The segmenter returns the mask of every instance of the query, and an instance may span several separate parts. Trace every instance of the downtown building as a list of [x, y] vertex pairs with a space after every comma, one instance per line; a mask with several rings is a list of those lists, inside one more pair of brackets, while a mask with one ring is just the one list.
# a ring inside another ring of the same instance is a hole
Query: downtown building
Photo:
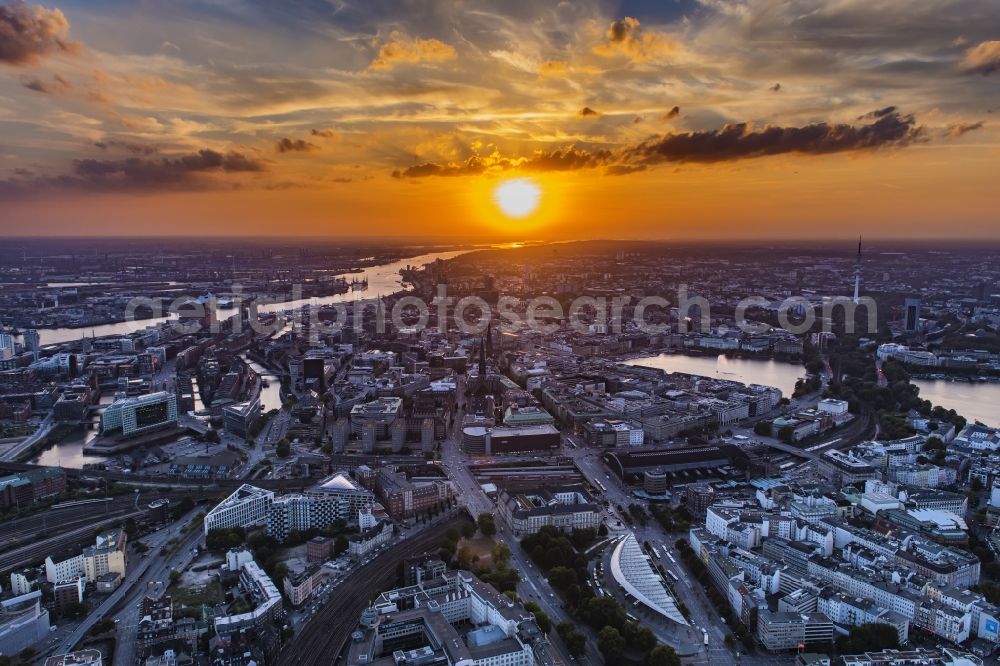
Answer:
[[518, 492], [506, 489], [500, 491], [497, 504], [497, 513], [500, 518], [511, 530], [516, 538], [536, 533], [543, 527], [552, 526], [567, 534], [578, 529], [597, 529], [600, 523], [601, 507], [587, 493], [582, 486], [567, 486], [563, 487], [544, 487]]
[[212, 529], [228, 529], [236, 527], [246, 528], [267, 523], [269, 507], [274, 500], [274, 492], [256, 487], [249, 484], [244, 484], [232, 494], [207, 513], [204, 519], [204, 532], [206, 536]]
[[102, 416], [102, 434], [120, 431], [123, 437], [129, 437], [177, 424], [178, 414], [176, 394], [164, 391], [133, 398], [123, 398], [116, 400], [106, 408]]
[[402, 664], [434, 664], [453, 666], [533, 666], [553, 663], [549, 645], [530, 612], [467, 571], [455, 571], [414, 585], [385, 592], [365, 611], [348, 647], [347, 663], [374, 666], [398, 666]]

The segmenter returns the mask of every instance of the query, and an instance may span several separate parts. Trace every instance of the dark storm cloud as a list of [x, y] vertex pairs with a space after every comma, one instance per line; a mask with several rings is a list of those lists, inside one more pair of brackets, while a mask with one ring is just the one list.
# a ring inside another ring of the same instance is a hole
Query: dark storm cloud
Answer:
[[209, 177], [213, 174], [228, 174], [265, 171], [266, 167], [262, 161], [239, 152], [232, 151], [224, 153], [209, 149], [204, 149], [194, 153], [177, 157], [130, 157], [122, 159], [105, 159], [87, 158], [74, 160], [71, 173], [56, 176], [18, 177], [0, 181], [0, 193], [28, 195], [42, 191], [59, 190], [105, 192], [149, 192], [179, 190], [199, 190], [216, 188], [225, 185]]
[[619, 164], [615, 164], [607, 167], [605, 171], [605, 175], [618, 176], [628, 175], [646, 170], [647, 166], [644, 164], [637, 165]]
[[863, 115], [870, 123], [859, 125], [817, 123], [800, 127], [769, 126], [756, 131], [748, 123], [728, 124], [720, 129], [682, 133], [669, 133], [652, 137], [638, 144], [614, 150], [603, 149], [589, 150], [572, 146], [546, 151], [539, 150], [524, 158], [474, 156], [461, 163], [443, 163], [427, 162], [392, 172], [395, 178], [420, 178], [432, 176], [479, 175], [489, 170], [550, 171], [570, 171], [604, 166], [606, 175], [626, 175], [646, 170], [648, 166], [666, 162], [686, 162], [713, 163], [785, 154], [820, 155], [904, 146], [920, 138], [922, 131], [912, 115], [903, 116], [892, 106]]
[[105, 139], [94, 143], [94, 146], [102, 150], [110, 150], [119, 149], [126, 152], [137, 155], [152, 155], [158, 152], [155, 146], [119, 139]]
[[918, 138], [921, 131], [912, 115], [902, 116], [891, 107], [868, 114], [874, 122], [858, 126], [843, 124], [834, 125], [818, 123], [801, 127], [784, 127], [772, 126], [755, 130], [747, 123], [729, 124], [718, 130], [671, 134], [655, 137], [625, 151], [625, 161], [630, 163], [689, 162], [709, 163], [785, 154], [821, 155], [842, 152], [858, 151], [905, 145]]
[[600, 113], [593, 109], [588, 106], [584, 106], [578, 113], [578, 116], [583, 117], [595, 117], [601, 115]]
[[319, 147], [309, 142], [299, 139], [292, 139], [285, 137], [287, 138], [281, 138], [277, 143], [277, 149], [279, 153], [292, 152], [309, 152], [319, 150]]
[[17, 0], [0, 6], [0, 62], [15, 65], [25, 65], [34, 62], [41, 56], [56, 52], [67, 52], [75, 50], [77, 45], [68, 39], [69, 23], [61, 11], [57, 9], [47, 9], [41, 6], [32, 6], [22, 1]]
[[420, 178], [432, 176], [448, 176], [480, 175], [488, 170], [503, 171], [516, 169], [526, 171], [544, 172], [549, 171], [569, 171], [595, 167], [605, 163], [611, 158], [612, 152], [605, 150], [589, 151], [571, 146], [548, 151], [538, 150], [529, 156], [521, 158], [512, 158], [496, 156], [483, 157], [474, 155], [463, 162], [434, 163], [427, 162], [411, 166], [405, 169], [393, 171], [394, 178]]

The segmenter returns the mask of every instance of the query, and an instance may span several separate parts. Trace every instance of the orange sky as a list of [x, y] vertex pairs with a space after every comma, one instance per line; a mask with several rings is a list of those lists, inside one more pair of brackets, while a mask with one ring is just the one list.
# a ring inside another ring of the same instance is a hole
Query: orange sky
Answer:
[[[960, 17], [946, 0], [828, 3], [762, 0], [546, 4], [426, 1], [406, 14], [352, 1], [335, 8], [320, 0], [269, 3], [264, 0], [183, 1], [167, 9], [148, 3], [104, 0], [45, 6], [7, 1], [0, 8], [0, 226], [8, 235], [374, 235], [487, 240], [512, 239], [890, 236], [998, 237], [996, 179], [1000, 90], [1000, 5], [990, 0], [968, 0]], [[506, 178], [532, 178], [542, 190], [541, 206], [522, 220], [508, 219], [497, 210], [491, 191]]]

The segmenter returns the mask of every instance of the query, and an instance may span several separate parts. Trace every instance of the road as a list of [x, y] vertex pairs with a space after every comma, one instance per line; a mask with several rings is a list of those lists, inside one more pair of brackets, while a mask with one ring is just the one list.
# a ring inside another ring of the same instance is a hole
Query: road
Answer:
[[[495, 514], [496, 507], [479, 485], [469, 468], [469, 460], [461, 448], [462, 426], [464, 415], [463, 405], [459, 404], [453, 426], [446, 439], [441, 445], [441, 458], [456, 491], [459, 503], [467, 508], [473, 517], [483, 513]], [[511, 550], [511, 566], [521, 572], [522, 579], [517, 588], [518, 595], [524, 601], [535, 601], [551, 620], [553, 627], [563, 621], [575, 622], [562, 607], [560, 599], [551, 588], [543, 575], [530, 561], [518, 544], [517, 540], [500, 521], [496, 521], [499, 540], [506, 542]], [[574, 660], [556, 631], [551, 631], [548, 638], [553, 648], [553, 658], [559, 663], [565, 664]], [[599, 664], [603, 662], [591, 631], [587, 630], [587, 654], [578, 661], [582, 664]], [[463, 401], [465, 391], [464, 376], [459, 376], [457, 393]]]
[[[114, 666], [134, 666], [136, 659], [136, 635], [138, 624], [142, 617], [141, 608], [142, 601], [147, 595], [157, 597], [163, 594], [169, 584], [169, 574], [172, 569], [183, 571], [197, 555], [191, 551], [203, 540], [202, 531], [196, 526], [192, 529], [187, 529], [200, 509], [195, 509], [171, 526], [156, 533], [156, 542], [147, 537], [145, 541], [150, 548], [138, 571], [138, 575], [124, 595], [123, 604], [114, 616], [116, 623], [117, 641], [114, 656]], [[158, 552], [170, 539], [180, 536], [181, 540], [168, 551]]]
[[[147, 555], [141, 557], [140, 561], [137, 565], [134, 560], [137, 556], [133, 554], [129, 557], [132, 561], [122, 584], [99, 605], [91, 611], [75, 630], [58, 646], [57, 654], [68, 653], [85, 636], [96, 623], [105, 617], [128, 595], [136, 596], [136, 585], [141, 583], [140, 592], [144, 590], [145, 583], [149, 578], [151, 568], [153, 573], [160, 573], [163, 563], [167, 561], [161, 558], [160, 550], [175, 533], [179, 526], [186, 526], [194, 519], [199, 509], [195, 508], [172, 526], [162, 529], [142, 539], [150, 548]], [[200, 530], [193, 529], [194, 544], [201, 536]], [[157, 562], [161, 563], [160, 567], [154, 566]]]
[[51, 411], [50, 411], [34, 433], [21, 442], [15, 445], [0, 455], [0, 461], [8, 462], [15, 461], [26, 452], [30, 450], [35, 444], [48, 435], [51, 430], [55, 427], [56, 422]]

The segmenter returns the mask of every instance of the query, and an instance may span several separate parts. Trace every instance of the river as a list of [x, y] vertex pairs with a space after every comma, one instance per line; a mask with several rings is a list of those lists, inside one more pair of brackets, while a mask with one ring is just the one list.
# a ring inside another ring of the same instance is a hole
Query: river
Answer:
[[[322, 305], [385, 296], [405, 288], [399, 270], [408, 266], [422, 266], [433, 262], [438, 259], [447, 260], [474, 250], [459, 250], [421, 254], [394, 262], [370, 267], [362, 273], [347, 273], [339, 276], [347, 280], [368, 278], [368, 290], [349, 291], [341, 294], [262, 305], [258, 308], [260, 312], [276, 312], [296, 309], [305, 305]], [[171, 320], [173, 316], [167, 316], [141, 320], [104, 324], [79, 328], [38, 328], [41, 346], [50, 345], [78, 340], [84, 335], [97, 337], [129, 334]], [[220, 312], [220, 317], [227, 318], [236, 314], [236, 310]]]
[[730, 358], [721, 354], [717, 356], [692, 356], [681, 354], [661, 354], [650, 356], [645, 356], [627, 360], [626, 364], [662, 369], [668, 372], [678, 372], [741, 382], [747, 384], [758, 384], [780, 388], [784, 396], [790, 397], [794, 389], [796, 381], [805, 375], [805, 370], [801, 365], [768, 359]]

